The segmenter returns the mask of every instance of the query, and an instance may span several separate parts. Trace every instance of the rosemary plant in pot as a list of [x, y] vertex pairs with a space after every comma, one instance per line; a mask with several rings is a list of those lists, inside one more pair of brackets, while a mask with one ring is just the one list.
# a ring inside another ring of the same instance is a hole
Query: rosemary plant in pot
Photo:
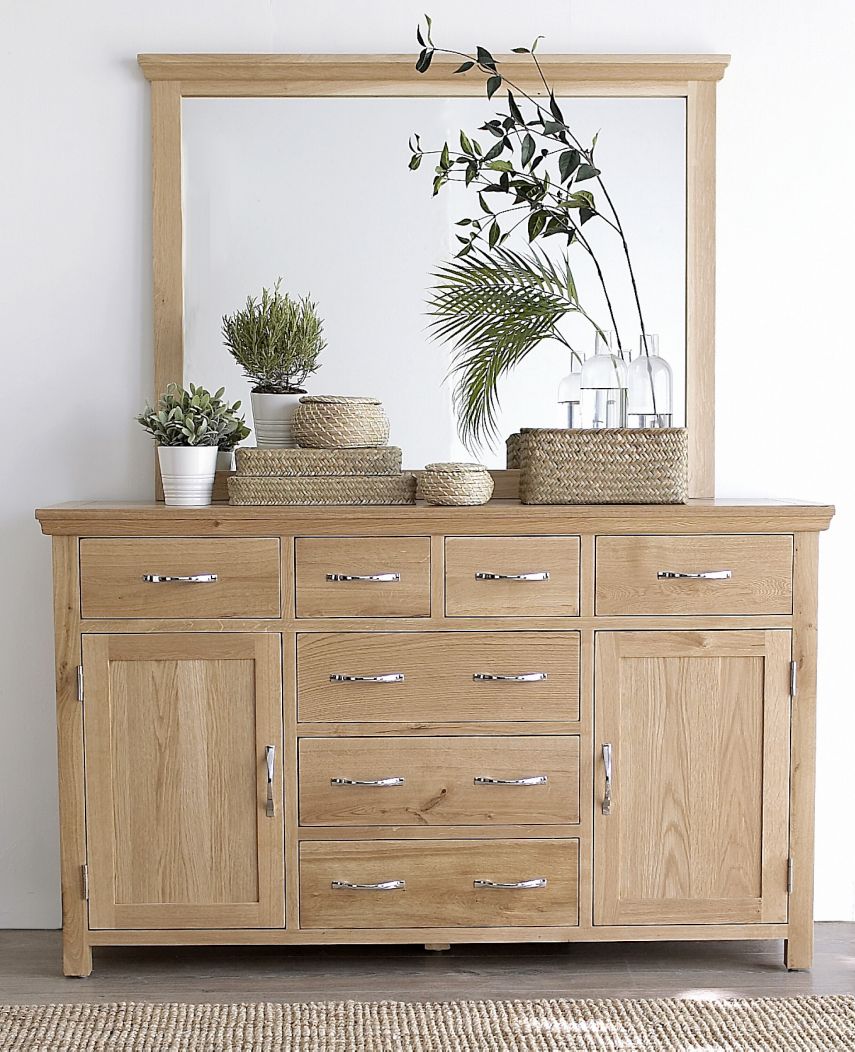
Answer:
[[222, 331], [225, 344], [252, 385], [251, 400], [257, 447], [296, 447], [292, 429], [293, 417], [301, 396], [307, 392], [302, 385], [308, 376], [317, 371], [319, 357], [326, 345], [323, 336], [323, 323], [318, 314], [315, 303], [307, 296], [296, 299], [280, 291], [281, 278], [271, 290], [263, 288], [260, 298], [248, 297], [244, 309], [223, 317]]
[[210, 505], [219, 449], [235, 435], [247, 430], [242, 417], [238, 415], [239, 402], [232, 405], [223, 400], [224, 388], [213, 394], [191, 383], [186, 390], [175, 384], [170, 384], [154, 408], [147, 404], [137, 420], [156, 441], [166, 505], [179, 506], [204, 506]]

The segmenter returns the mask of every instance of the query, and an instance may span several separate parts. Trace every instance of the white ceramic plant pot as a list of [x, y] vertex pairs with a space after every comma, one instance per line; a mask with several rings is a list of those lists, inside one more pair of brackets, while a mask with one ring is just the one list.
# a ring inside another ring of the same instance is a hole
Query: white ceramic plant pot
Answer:
[[292, 421], [302, 394], [273, 394], [251, 392], [252, 412], [257, 448], [296, 448], [296, 442], [293, 436]]
[[231, 472], [234, 468], [234, 450], [218, 450], [216, 462], [216, 472]]
[[210, 504], [215, 476], [218, 450], [216, 446], [174, 447], [160, 446], [158, 451], [161, 474], [166, 505], [175, 506], [205, 506]]

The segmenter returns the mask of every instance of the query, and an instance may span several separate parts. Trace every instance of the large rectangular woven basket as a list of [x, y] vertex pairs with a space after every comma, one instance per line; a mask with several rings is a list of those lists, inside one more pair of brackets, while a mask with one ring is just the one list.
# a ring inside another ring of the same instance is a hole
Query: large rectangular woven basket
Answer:
[[338, 505], [404, 505], [416, 503], [416, 477], [409, 472], [393, 476], [365, 476], [269, 477], [233, 476], [228, 479], [229, 504], [234, 505], [305, 506]]
[[523, 504], [678, 504], [686, 502], [688, 493], [688, 451], [687, 430], [680, 428], [657, 429], [525, 429], [508, 441], [508, 465], [520, 467], [520, 498]]

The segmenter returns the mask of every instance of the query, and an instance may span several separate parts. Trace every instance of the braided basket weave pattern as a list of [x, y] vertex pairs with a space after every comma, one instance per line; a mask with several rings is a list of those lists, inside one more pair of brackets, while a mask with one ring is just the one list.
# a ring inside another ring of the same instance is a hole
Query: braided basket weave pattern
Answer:
[[444, 506], [467, 506], [484, 504], [491, 499], [494, 484], [492, 477], [486, 467], [478, 464], [435, 463], [427, 465], [420, 479], [420, 487], [421, 495], [428, 504]]
[[406, 505], [415, 503], [416, 489], [416, 477], [409, 472], [393, 476], [279, 477], [232, 476], [228, 481], [229, 503], [233, 505], [302, 506], [347, 505]]
[[237, 473], [241, 476], [291, 477], [296, 476], [394, 475], [400, 473], [402, 456], [400, 448], [388, 446], [373, 448], [333, 449], [288, 449], [284, 448], [268, 449], [240, 448], [236, 451]]
[[688, 494], [688, 434], [684, 428], [664, 429], [524, 429], [519, 436], [520, 498], [523, 504], [680, 504], [686, 502]]
[[293, 421], [293, 433], [298, 445], [305, 448], [330, 448], [381, 447], [387, 445], [390, 431], [389, 421], [381, 404], [378, 399], [341, 396], [306, 396], [300, 400]]

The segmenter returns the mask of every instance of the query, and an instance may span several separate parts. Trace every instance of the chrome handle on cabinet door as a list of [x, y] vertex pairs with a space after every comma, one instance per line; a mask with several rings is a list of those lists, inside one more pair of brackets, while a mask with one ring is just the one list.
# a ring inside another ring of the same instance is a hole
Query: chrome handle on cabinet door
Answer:
[[525, 786], [544, 785], [548, 783], [548, 775], [537, 775], [513, 779], [494, 778], [489, 776], [475, 776], [473, 780], [475, 785], [521, 786]]
[[602, 745], [602, 753], [605, 775], [604, 792], [602, 806], [602, 814], [607, 816], [611, 814], [612, 798], [612, 746], [609, 742]]
[[396, 672], [384, 674], [363, 676], [359, 675], [339, 674], [331, 674], [328, 680], [332, 683], [359, 682], [357, 683], [396, 683], [405, 681], [405, 674]]
[[548, 680], [548, 674], [545, 672], [531, 672], [533, 673], [512, 674], [473, 673], [473, 681], [525, 682], [540, 682]]
[[474, 888], [481, 889], [520, 890], [543, 888], [547, 886], [548, 882], [547, 878], [534, 878], [515, 882], [499, 882], [486, 879], [474, 879], [473, 884]]
[[668, 571], [663, 571], [657, 572], [657, 579], [662, 580], [677, 580], [681, 579], [694, 580], [729, 580], [732, 576], [731, 570], [720, 570], [700, 572], [690, 572]]
[[331, 882], [331, 889], [336, 890], [384, 891], [402, 890], [406, 888], [406, 881], [398, 879], [395, 879], [376, 883], [355, 883], [347, 881], [335, 880]]
[[266, 804], [266, 816], [271, 818], [275, 816], [274, 786], [275, 766], [275, 746], [267, 745], [265, 750], [266, 770], [266, 785], [267, 789]]
[[215, 583], [218, 581], [218, 575], [214, 573], [180, 576], [175, 576], [152, 574], [146, 574], [142, 575], [143, 582], [156, 584], [163, 583], [186, 583], [190, 584]]
[[474, 575], [476, 580], [490, 580], [532, 582], [548, 581], [550, 576], [548, 571], [540, 571], [518, 574], [504, 574], [481, 571], [476, 571]]
[[400, 573], [396, 572], [385, 572], [385, 573], [361, 575], [354, 575], [334, 573], [326, 573], [326, 580], [330, 582], [389, 582], [393, 583], [400, 582]]
[[370, 780], [353, 779], [340, 777], [330, 778], [330, 786], [387, 787], [400, 786], [405, 784], [405, 779], [401, 776], [392, 776], [383, 778]]

